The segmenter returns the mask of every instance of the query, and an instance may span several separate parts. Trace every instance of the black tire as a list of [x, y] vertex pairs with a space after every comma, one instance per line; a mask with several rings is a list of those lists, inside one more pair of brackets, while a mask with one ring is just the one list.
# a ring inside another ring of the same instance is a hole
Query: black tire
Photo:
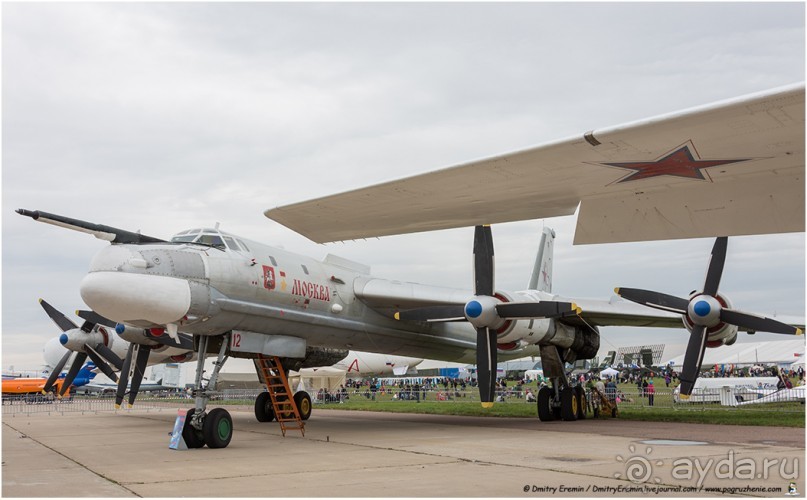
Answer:
[[565, 421], [573, 421], [577, 419], [577, 410], [578, 412], [577, 398], [573, 389], [569, 387], [563, 388], [560, 393], [561, 409], [561, 419]]
[[254, 411], [256, 418], [259, 422], [272, 422], [275, 418], [274, 412], [270, 396], [268, 392], [262, 392], [257, 397], [255, 402]]
[[232, 419], [228, 411], [222, 408], [215, 408], [208, 413], [204, 420], [203, 427], [203, 432], [206, 443], [209, 448], [224, 448], [228, 446], [232, 438], [233, 432], [233, 428]]
[[294, 396], [294, 401], [297, 407], [301, 420], [305, 421], [309, 419], [311, 415], [312, 411], [312, 404], [311, 399], [307, 392], [303, 391], [299, 391]]
[[543, 387], [538, 391], [537, 398], [537, 408], [539, 420], [544, 421], [551, 421], [555, 420], [555, 415], [551, 406], [553, 395], [553, 391], [548, 387]]
[[586, 419], [586, 400], [585, 389], [581, 386], [577, 385], [574, 389], [575, 396], [577, 399], [577, 412], [576, 416], [578, 420]]
[[195, 407], [186, 413], [186, 419], [183, 427], [182, 436], [186, 444], [189, 449], [200, 448], [204, 447], [205, 443], [203, 434], [191, 426], [190, 422], [195, 412]]

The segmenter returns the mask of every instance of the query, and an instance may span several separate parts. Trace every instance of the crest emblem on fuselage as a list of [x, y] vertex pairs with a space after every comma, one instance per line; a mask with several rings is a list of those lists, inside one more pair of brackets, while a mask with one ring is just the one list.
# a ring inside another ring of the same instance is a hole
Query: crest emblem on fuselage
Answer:
[[275, 274], [274, 268], [269, 266], [263, 265], [263, 281], [264, 287], [268, 290], [274, 290], [276, 285]]

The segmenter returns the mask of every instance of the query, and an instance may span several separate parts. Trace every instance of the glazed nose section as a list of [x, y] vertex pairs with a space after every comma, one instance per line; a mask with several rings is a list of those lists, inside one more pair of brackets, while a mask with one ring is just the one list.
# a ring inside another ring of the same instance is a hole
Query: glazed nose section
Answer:
[[120, 323], [142, 320], [158, 325], [164, 325], [177, 322], [187, 315], [191, 302], [190, 286], [186, 280], [163, 276], [146, 275], [121, 272], [91, 272], [81, 281], [80, 294], [85, 303], [97, 313], [113, 321]]

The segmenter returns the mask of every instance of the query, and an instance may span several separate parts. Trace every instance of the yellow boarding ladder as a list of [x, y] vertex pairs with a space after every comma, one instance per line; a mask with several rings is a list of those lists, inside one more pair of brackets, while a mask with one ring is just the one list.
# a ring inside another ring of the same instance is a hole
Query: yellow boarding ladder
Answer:
[[284, 438], [287, 430], [299, 429], [304, 437], [304, 423], [301, 419], [298, 409], [289, 386], [288, 380], [278, 357], [259, 355], [256, 362], [263, 381], [270, 396], [275, 417], [279, 424]]

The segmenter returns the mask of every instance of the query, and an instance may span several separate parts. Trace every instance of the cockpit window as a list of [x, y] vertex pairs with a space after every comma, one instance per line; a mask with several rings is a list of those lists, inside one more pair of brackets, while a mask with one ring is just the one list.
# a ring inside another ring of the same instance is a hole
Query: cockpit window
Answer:
[[195, 241], [198, 243], [215, 247], [223, 249], [225, 245], [222, 239], [219, 235], [211, 234], [203, 234]]
[[229, 249], [236, 251], [240, 251], [240, 250], [235, 242], [231, 237], [227, 236], [223, 236], [224, 241]]
[[196, 235], [180, 235], [178, 236], [174, 236], [171, 240], [171, 242], [181, 243], [184, 242], [192, 242], [196, 237]]
[[240, 245], [245, 251], [250, 252], [250, 250], [247, 246], [243, 241], [239, 239], [237, 241]]

